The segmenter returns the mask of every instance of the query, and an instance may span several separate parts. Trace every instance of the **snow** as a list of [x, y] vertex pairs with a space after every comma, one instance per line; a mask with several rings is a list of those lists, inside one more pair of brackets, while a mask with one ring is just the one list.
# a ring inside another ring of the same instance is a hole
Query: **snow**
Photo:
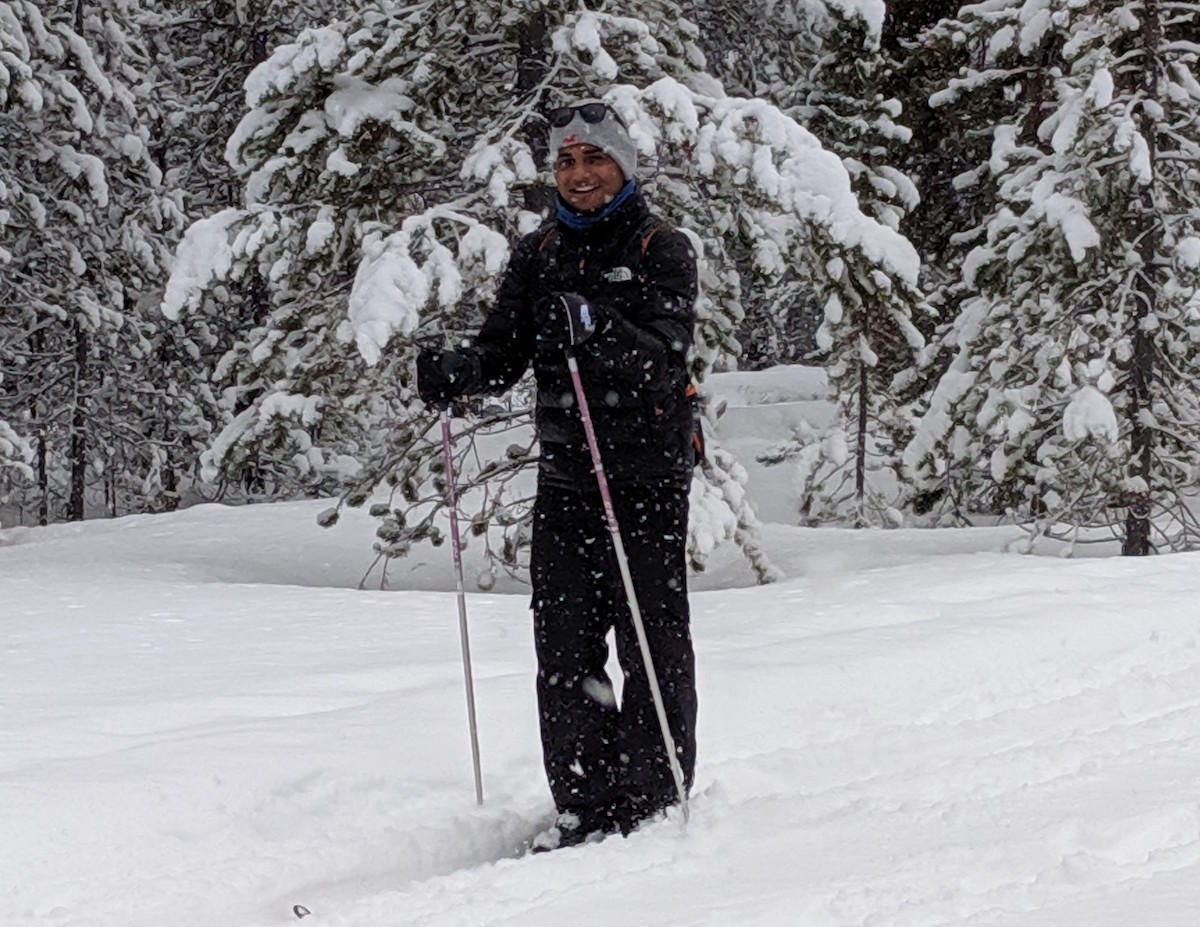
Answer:
[[319, 209], [317, 219], [309, 226], [306, 236], [305, 255], [316, 254], [326, 247], [333, 238], [337, 230], [333, 208], [329, 206], [323, 206]]
[[69, 46], [74, 61], [91, 84], [99, 92], [103, 99], [108, 100], [114, 96], [114, 90], [113, 86], [102, 70], [95, 58], [92, 50], [85, 39], [73, 30], [65, 29], [59, 29], [59, 34]]
[[1034, 192], [1034, 200], [1030, 208], [1031, 214], [1043, 216], [1051, 226], [1056, 226], [1064, 236], [1072, 257], [1079, 264], [1087, 258], [1088, 249], [1099, 246], [1100, 236], [1090, 219], [1086, 205], [1078, 199], [1063, 193], [1049, 192], [1058, 178], [1053, 174], [1040, 181]]
[[430, 286], [425, 274], [407, 252], [407, 238], [371, 232], [365, 237], [362, 245], [363, 259], [358, 268], [348, 310], [348, 323], [339, 334], [347, 340], [353, 336], [362, 356], [371, 364], [378, 363], [384, 347], [396, 331], [407, 333], [416, 329], [420, 310], [429, 298]]
[[886, 14], [885, 5], [881, 0], [829, 0], [829, 6], [840, 9], [848, 19], [858, 17], [862, 19], [867, 26], [869, 35], [877, 39], [882, 30], [883, 22]]
[[190, 225], [176, 251], [170, 277], [166, 285], [161, 310], [165, 317], [173, 321], [177, 320], [182, 312], [198, 305], [208, 284], [226, 274], [233, 263], [233, 250], [230, 243], [231, 229], [245, 218], [245, 213], [236, 209], [225, 209], [208, 218], [196, 221]]
[[1130, 170], [1140, 185], [1149, 185], [1155, 176], [1153, 158], [1145, 138], [1139, 133], [1133, 133], [1131, 137], [1130, 154]]
[[[386, 236], [377, 230], [367, 233], [362, 244], [363, 258], [359, 265], [350, 297], [346, 322], [339, 329], [339, 336], [348, 342], [353, 340], [362, 357], [371, 365], [377, 364], [387, 343], [395, 333], [409, 334], [416, 329], [422, 310], [433, 297], [443, 308], [455, 304], [470, 283], [478, 285], [494, 276], [507, 259], [509, 248], [507, 240], [471, 217], [439, 206], [404, 220], [399, 230]], [[460, 231], [457, 256], [435, 234], [436, 222], [453, 223]], [[425, 251], [423, 265], [413, 255]]]
[[[8, 422], [0, 418], [0, 473], [7, 468], [13, 468], [29, 478], [32, 474], [32, 470], [25, 462], [33, 459], [33, 451], [26, 439], [17, 433]], [[4, 379], [0, 377], [0, 383]]]
[[1183, 267], [1190, 269], [1200, 268], [1200, 238], [1190, 236], [1180, 241], [1177, 247], [1177, 256], [1180, 263]]
[[64, 174], [73, 180], [85, 179], [93, 201], [101, 208], [109, 205], [109, 190], [104, 162], [96, 156], [67, 147], [48, 144], [47, 148], [54, 153]]
[[1049, 8], [1049, 0], [1026, 0], [1020, 15], [1022, 26], [1020, 33], [1020, 53], [1025, 56], [1031, 55], [1041, 44], [1045, 35], [1052, 28], [1052, 17]]
[[350, 160], [346, 152], [345, 146], [340, 146], [328, 155], [325, 164], [325, 170], [332, 173], [347, 177], [355, 176], [361, 169], [361, 165]]
[[590, 53], [592, 66], [603, 79], [615, 80], [619, 72], [616, 63], [603, 47], [600, 38], [600, 30], [594, 15], [585, 12], [579, 16], [572, 34], [572, 43], [576, 48]]
[[1087, 91], [1087, 95], [1092, 105], [1098, 109], [1107, 108], [1112, 102], [1115, 90], [1115, 83], [1111, 71], [1100, 67], [1093, 76]]
[[[688, 157], [702, 176], [744, 187], [771, 200], [772, 208], [747, 212], [759, 227], [754, 256], [757, 268], [768, 275], [784, 272], [783, 254], [793, 252], [799, 228], [819, 227], [821, 235], [842, 248], [860, 251], [866, 260], [890, 274], [915, 286], [921, 262], [911, 244], [896, 232], [861, 213], [842, 160], [824, 149], [810, 132], [774, 107], [758, 99], [706, 98], [670, 78], [661, 78], [639, 92], [627, 87], [615, 89], [610, 95], [617, 111], [636, 117], [638, 108], [672, 114], [673, 120], [663, 137], [674, 141], [687, 137]], [[656, 137], [660, 130], [647, 119], [634, 119], [632, 133], [638, 140]], [[707, 114], [703, 124], [694, 113], [702, 110]]]
[[[513, 138], [505, 138], [495, 142], [484, 140], [465, 158], [461, 173], [464, 180], [473, 180], [487, 189], [490, 200], [496, 207], [508, 207], [510, 200], [510, 189], [518, 182], [533, 182], [538, 176], [537, 166], [527, 146]], [[538, 223], [542, 220], [539, 214]]]
[[268, 60], [258, 65], [248, 77], [245, 83], [247, 105], [252, 108], [269, 95], [287, 93], [304, 73], [315, 67], [327, 72], [332, 69], [346, 50], [345, 39], [335, 27], [308, 30], [303, 32], [296, 43], [282, 45], [276, 48]]
[[[1052, 114], [1045, 121], [1039, 129], [1039, 136], [1044, 139], [1049, 135], [1052, 149], [1060, 155], [1069, 152], [1077, 142], [1080, 123], [1085, 113], [1085, 94], [1065, 87], [1060, 93], [1064, 98], [1064, 103]], [[1017, 126], [1005, 126], [1006, 132], [1016, 139]], [[1053, 127], [1052, 134], [1048, 131]]]
[[[766, 526], [763, 543], [786, 579], [759, 588], [736, 553], [724, 546], [691, 588], [701, 704], [697, 782], [689, 825], [674, 817], [623, 839], [517, 860], [515, 850], [551, 813], [538, 750], [528, 591], [504, 578], [493, 593], [468, 595], [485, 794], [482, 808], [474, 798], [449, 550], [423, 547], [392, 569], [390, 591], [356, 589], [371, 559], [372, 519], [356, 509], [327, 531], [313, 524], [329, 500], [232, 508], [208, 504], [172, 514], [0, 531], [0, 807], [4, 807], [0, 900], [5, 927], [285, 927], [296, 903], [312, 909], [305, 927], [396, 927], [400, 925], [700, 925], [1118, 927], [1193, 927], [1200, 922], [1200, 554], [1123, 560], [1108, 546], [1079, 559], [1009, 553], [1019, 528], [874, 531], [794, 528], [787, 468], [756, 468], [748, 489]], [[798, 367], [712, 378], [721, 443], [747, 461], [797, 422], [832, 414], [816, 397], [820, 379]]]
[[1064, 412], [1063, 423], [1064, 434], [1070, 441], [1080, 441], [1094, 436], [1114, 443], [1118, 438], [1119, 431], [1115, 411], [1109, 399], [1099, 390], [1091, 386], [1084, 386], [1073, 395]]
[[[334, 90], [326, 98], [324, 107], [328, 124], [342, 138], [352, 138], [364, 121], [373, 120], [400, 128], [414, 128], [403, 116], [412, 113], [416, 107], [414, 100], [405, 93], [407, 82], [398, 78], [389, 78], [375, 85], [356, 77], [340, 74], [333, 79]], [[440, 147], [440, 143], [426, 136], [435, 147]]]

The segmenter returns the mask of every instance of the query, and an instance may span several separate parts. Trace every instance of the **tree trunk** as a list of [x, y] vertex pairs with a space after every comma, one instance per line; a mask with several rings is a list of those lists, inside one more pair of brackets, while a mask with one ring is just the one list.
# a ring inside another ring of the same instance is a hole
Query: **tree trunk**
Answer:
[[73, 393], [74, 402], [71, 420], [70, 459], [71, 472], [67, 516], [67, 521], [82, 521], [85, 517], [85, 500], [87, 457], [86, 427], [87, 419], [86, 397], [84, 391], [88, 353], [88, 336], [78, 321], [74, 326], [75, 346], [75, 379]]
[[36, 450], [37, 484], [39, 491], [38, 518], [38, 524], [44, 527], [49, 524], [49, 490], [48, 479], [46, 429], [42, 427], [37, 430]]
[[[1155, 344], [1146, 323], [1157, 308], [1157, 284], [1155, 279], [1163, 227], [1157, 214], [1153, 179], [1139, 190], [1141, 267], [1137, 279], [1137, 301], [1134, 319], [1132, 367], [1129, 380], [1130, 454], [1129, 475], [1139, 483], [1139, 489], [1129, 495], [1122, 554], [1132, 556], [1144, 556], [1152, 552], [1151, 537], [1151, 516], [1153, 508], [1152, 463], [1153, 430], [1142, 415], [1151, 409], [1154, 378]], [[1142, 72], [1142, 88], [1145, 100], [1154, 101], [1158, 96], [1158, 51], [1161, 35], [1161, 25], [1157, 0], [1147, 0], [1143, 9], [1142, 30], [1146, 66]], [[1146, 107], [1140, 107], [1141, 133], [1147, 144], [1152, 179], [1155, 175], [1157, 149], [1156, 126]]]
[[179, 493], [179, 481], [175, 462], [172, 455], [168, 452], [163, 469], [163, 483], [164, 495], [163, 510], [167, 512], [178, 511], [180, 502]]
[[865, 495], [866, 452], [868, 420], [868, 394], [869, 382], [867, 364], [860, 358], [860, 371], [858, 395], [858, 409], [855, 483], [857, 512], [856, 527], [864, 527], [867, 523], [864, 510]]
[[[35, 448], [36, 483], [39, 497], [38, 506], [38, 524], [44, 527], [49, 524], [50, 502], [50, 492], [48, 478], [48, 457], [47, 428], [36, 396], [29, 400], [30, 422], [36, 435]], [[40, 357], [44, 349], [44, 332], [37, 327], [32, 334], [31, 349], [34, 357]]]
[[[536, 92], [540, 96], [539, 88], [548, 74], [548, 15], [542, 10], [530, 16], [520, 34], [518, 54], [516, 90], [518, 99], [524, 99]], [[539, 165], [546, 163], [548, 152], [548, 129], [541, 119], [531, 119], [523, 128], [524, 137], [531, 150], [535, 163]], [[524, 192], [525, 209], [535, 213], [548, 214], [553, 206], [553, 191], [537, 183]]]

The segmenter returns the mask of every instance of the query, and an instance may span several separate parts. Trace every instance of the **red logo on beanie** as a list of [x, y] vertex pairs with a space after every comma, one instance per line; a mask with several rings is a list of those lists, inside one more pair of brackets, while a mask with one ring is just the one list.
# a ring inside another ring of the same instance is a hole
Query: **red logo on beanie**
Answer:
[[573, 145], [578, 142], [578, 137], [575, 133], [564, 137], [562, 141], [562, 147], [568, 147]]

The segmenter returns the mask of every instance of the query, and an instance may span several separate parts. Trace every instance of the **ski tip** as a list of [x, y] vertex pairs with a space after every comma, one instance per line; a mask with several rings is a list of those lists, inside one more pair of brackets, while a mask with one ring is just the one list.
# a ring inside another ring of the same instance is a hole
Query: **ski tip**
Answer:
[[308, 908], [303, 905], [298, 904], [293, 906], [292, 912], [298, 919], [302, 919], [312, 913]]

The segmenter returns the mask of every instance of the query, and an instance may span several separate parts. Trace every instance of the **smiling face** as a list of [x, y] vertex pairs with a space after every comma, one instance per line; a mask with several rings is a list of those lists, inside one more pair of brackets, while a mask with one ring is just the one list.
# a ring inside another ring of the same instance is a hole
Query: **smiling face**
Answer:
[[554, 164], [555, 183], [559, 194], [565, 202], [575, 210], [582, 213], [592, 213], [602, 208], [616, 196], [625, 184], [623, 173], [615, 161], [601, 149], [587, 144], [577, 144], [560, 150]]

